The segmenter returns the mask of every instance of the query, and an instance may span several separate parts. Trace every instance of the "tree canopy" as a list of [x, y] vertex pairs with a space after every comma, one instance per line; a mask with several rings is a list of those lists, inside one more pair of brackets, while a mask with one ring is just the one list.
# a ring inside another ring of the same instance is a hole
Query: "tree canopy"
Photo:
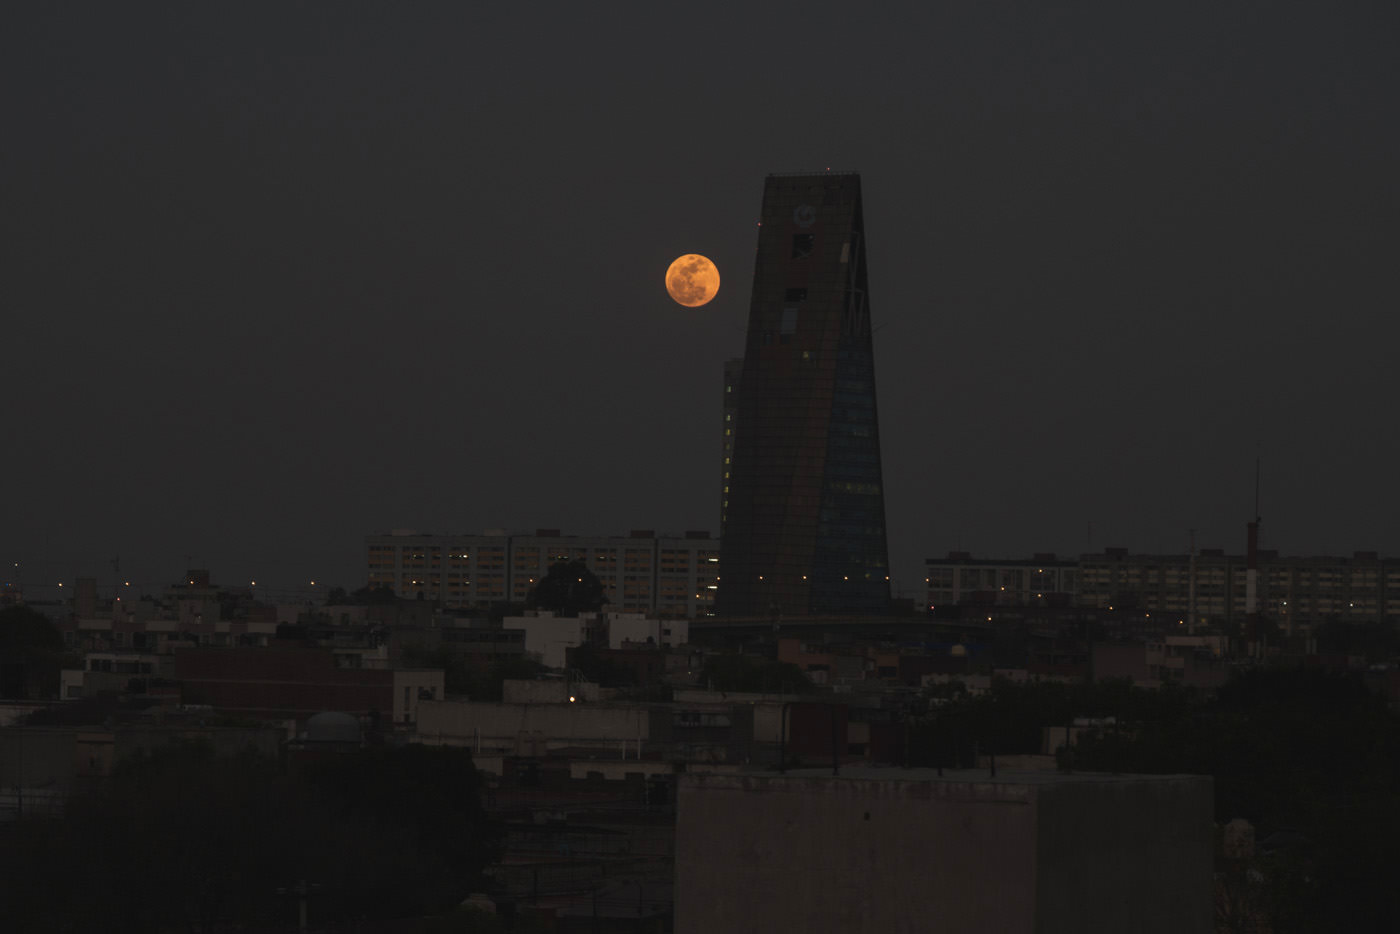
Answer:
[[466, 749], [418, 746], [373, 749], [284, 765], [250, 754], [218, 760], [204, 744], [178, 744], [122, 762], [100, 789], [73, 798], [61, 820], [26, 820], [12, 828], [0, 891], [0, 914], [14, 930], [124, 931], [216, 930], [289, 924], [296, 919], [296, 904], [285, 892], [304, 880], [313, 886], [309, 911], [313, 922], [420, 917], [451, 909], [483, 885], [482, 870], [499, 854], [500, 832], [480, 806], [479, 778]]
[[[1133, 689], [1125, 681], [1082, 684], [994, 682], [992, 692], [979, 696], [954, 693], [935, 705], [928, 716], [910, 723], [910, 758], [917, 765], [970, 766], [974, 751], [1004, 754], [1038, 752], [1042, 727], [1062, 726], [1078, 716], [1113, 720], [1079, 737], [1061, 766], [1088, 771], [1210, 775], [1214, 778], [1215, 818], [1220, 824], [1241, 817], [1255, 826], [1261, 854], [1240, 878], [1248, 879], [1253, 912], [1222, 918], [1222, 930], [1322, 931], [1400, 929], [1400, 919], [1388, 881], [1400, 867], [1393, 844], [1400, 835], [1400, 718], [1355, 675], [1308, 670], [1263, 669], [1238, 673], [1212, 697], [1169, 686], [1156, 690]], [[1266, 918], [1268, 928], [1250, 927], [1252, 918]]]
[[44, 615], [27, 606], [19, 605], [0, 609], [0, 698], [38, 700], [58, 697], [60, 673], [66, 659], [65, 645], [61, 631]]
[[549, 610], [563, 616], [576, 616], [581, 612], [595, 612], [601, 609], [608, 601], [603, 584], [587, 567], [583, 561], [556, 562], [531, 591], [528, 604], [531, 609]]

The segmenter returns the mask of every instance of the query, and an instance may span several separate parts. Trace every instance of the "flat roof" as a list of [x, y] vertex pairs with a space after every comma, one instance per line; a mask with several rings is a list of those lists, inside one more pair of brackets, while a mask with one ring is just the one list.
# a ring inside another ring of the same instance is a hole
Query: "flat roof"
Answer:
[[757, 780], [764, 783], [800, 780], [806, 782], [818, 779], [837, 782], [886, 782], [970, 785], [1046, 786], [1070, 784], [1157, 782], [1187, 779], [1210, 780], [1209, 776], [1181, 774], [1107, 773], [1102, 772], [1019, 769], [998, 769], [994, 777], [988, 768], [964, 769], [944, 768], [941, 776], [935, 768], [909, 768], [863, 764], [841, 765], [839, 774], [833, 775], [830, 767], [791, 769], [785, 771], [746, 772], [735, 775], [715, 775], [704, 773], [684, 773], [706, 783], [736, 783]]

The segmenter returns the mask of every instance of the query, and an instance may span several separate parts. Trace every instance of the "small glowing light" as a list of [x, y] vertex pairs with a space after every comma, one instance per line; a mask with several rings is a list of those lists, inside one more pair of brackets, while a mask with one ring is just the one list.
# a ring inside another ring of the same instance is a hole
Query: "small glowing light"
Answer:
[[310, 583], [311, 586], [315, 586], [316, 585], [316, 581], [315, 580], [311, 580]]
[[250, 580], [250, 586], [256, 586], [257, 583], [256, 580], [252, 580], [251, 582]]
[[63, 582], [59, 582], [58, 585], [60, 588], [64, 586]]
[[129, 581], [125, 581], [127, 582], [124, 582], [124, 585], [128, 587], [131, 586]]
[[759, 575], [758, 579], [761, 581], [764, 580], [764, 576], [763, 575]]
[[575, 696], [571, 695], [570, 697], [569, 695], [569, 702], [573, 704], [576, 700]]

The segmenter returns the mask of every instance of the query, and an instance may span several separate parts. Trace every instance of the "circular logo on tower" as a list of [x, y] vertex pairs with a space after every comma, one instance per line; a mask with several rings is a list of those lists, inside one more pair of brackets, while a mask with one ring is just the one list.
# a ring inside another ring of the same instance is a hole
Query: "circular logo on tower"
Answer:
[[804, 229], [812, 226], [815, 221], [816, 213], [815, 208], [808, 204], [802, 204], [795, 208], [793, 214], [793, 219], [796, 225]]

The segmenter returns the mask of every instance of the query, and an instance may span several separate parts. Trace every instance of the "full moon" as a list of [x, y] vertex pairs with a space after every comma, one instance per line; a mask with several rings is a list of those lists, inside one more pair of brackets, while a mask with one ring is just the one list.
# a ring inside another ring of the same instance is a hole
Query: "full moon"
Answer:
[[679, 257], [671, 264], [666, 273], [665, 282], [667, 291], [676, 302], [687, 307], [698, 307], [710, 302], [718, 292], [720, 281], [718, 269], [713, 262], [703, 255], [695, 254], [686, 254]]

